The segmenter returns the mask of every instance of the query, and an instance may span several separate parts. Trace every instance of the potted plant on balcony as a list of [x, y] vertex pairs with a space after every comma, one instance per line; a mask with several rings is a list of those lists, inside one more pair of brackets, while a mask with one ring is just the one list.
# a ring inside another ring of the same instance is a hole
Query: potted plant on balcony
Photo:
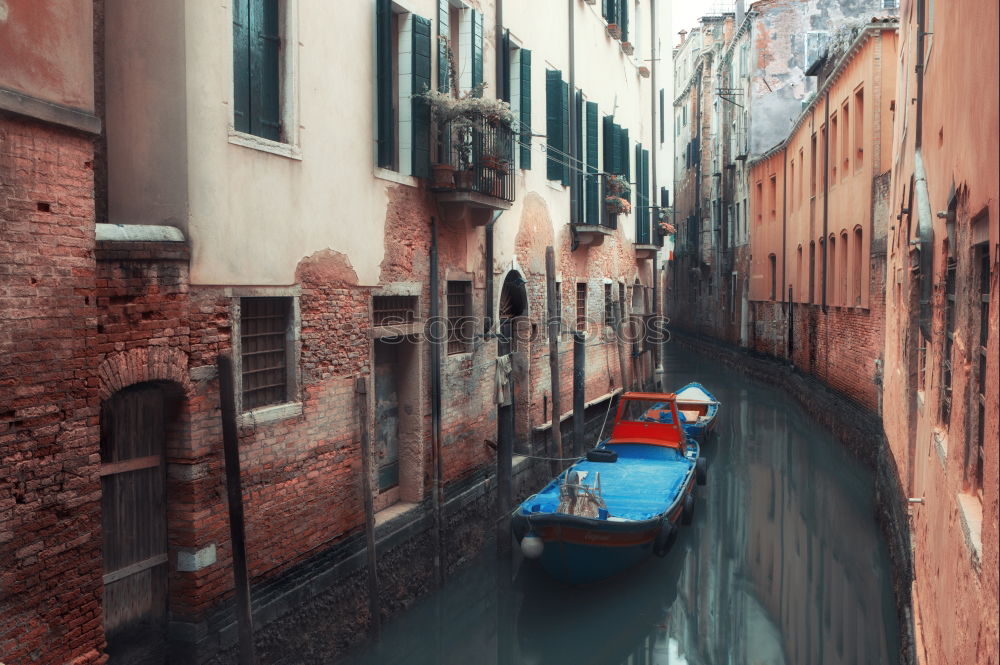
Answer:
[[617, 23], [609, 23], [607, 26], [607, 32], [609, 36], [616, 40], [621, 38], [621, 30]]
[[631, 205], [629, 201], [621, 196], [613, 195], [605, 196], [604, 202], [606, 211], [611, 215], [628, 214], [631, 212]]
[[628, 41], [621, 41], [621, 50], [627, 55], [633, 55], [634, 51], [634, 47], [632, 43]]
[[606, 189], [610, 195], [623, 196], [627, 196], [631, 191], [630, 185], [624, 175], [608, 175], [605, 182]]

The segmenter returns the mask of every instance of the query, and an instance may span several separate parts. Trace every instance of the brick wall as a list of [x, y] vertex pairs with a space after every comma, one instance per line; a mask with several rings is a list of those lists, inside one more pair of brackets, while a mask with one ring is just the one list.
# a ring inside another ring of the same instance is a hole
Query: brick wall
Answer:
[[0, 468], [0, 559], [4, 562], [0, 578], [0, 659], [7, 663], [101, 663], [104, 642], [101, 624], [100, 494], [95, 366], [88, 359], [96, 339], [96, 304], [92, 294], [95, 281], [92, 179], [93, 148], [90, 138], [33, 122], [0, 115], [0, 322]]

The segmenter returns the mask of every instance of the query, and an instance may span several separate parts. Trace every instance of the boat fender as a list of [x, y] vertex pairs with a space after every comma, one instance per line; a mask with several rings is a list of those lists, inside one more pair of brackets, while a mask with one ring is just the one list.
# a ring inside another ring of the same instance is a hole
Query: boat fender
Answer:
[[707, 481], [707, 459], [703, 457], [700, 457], [696, 462], [696, 480], [698, 485], [705, 485]]
[[520, 544], [522, 553], [527, 559], [536, 559], [540, 557], [544, 548], [544, 544], [541, 538], [533, 532], [530, 532], [523, 537]]
[[593, 462], [612, 463], [617, 461], [618, 457], [618, 453], [616, 451], [603, 448], [593, 448], [595, 449], [588, 450], [586, 456], [587, 460]]
[[673, 523], [666, 519], [664, 519], [654, 541], [653, 550], [654, 554], [659, 557], [664, 557], [669, 551], [676, 540], [677, 536], [677, 527]]
[[695, 504], [693, 495], [689, 493], [685, 497], [682, 510], [681, 521], [683, 525], [689, 525], [692, 523], [694, 514]]

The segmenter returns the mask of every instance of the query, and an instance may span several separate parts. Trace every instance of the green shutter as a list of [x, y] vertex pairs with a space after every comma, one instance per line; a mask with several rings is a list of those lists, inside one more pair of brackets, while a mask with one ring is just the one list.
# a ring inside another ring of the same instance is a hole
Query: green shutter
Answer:
[[521, 135], [520, 160], [521, 168], [526, 169], [531, 168], [531, 58], [531, 51], [522, 48], [520, 52], [520, 113]]
[[[620, 173], [625, 176], [626, 180], [631, 182], [630, 156], [629, 151], [629, 143], [628, 130], [624, 128], [619, 128], [619, 147], [621, 158], [620, 165], [621, 169]], [[633, 199], [630, 194], [623, 197], [630, 201]]]
[[277, 141], [281, 139], [279, 87], [279, 53], [281, 44], [277, 0], [251, 0], [250, 7], [250, 130], [252, 134], [268, 139]]
[[564, 154], [562, 157], [563, 166], [563, 170], [561, 182], [563, 186], [570, 186], [572, 182], [571, 174], [573, 169], [572, 158], [569, 154], [570, 150], [571, 137], [569, 123], [570, 90], [567, 82], [561, 80], [560, 83], [561, 90], [560, 99], [562, 106], [561, 120], [562, 126], [562, 144], [561, 148]]
[[391, 0], [376, 0], [376, 61], [377, 74], [376, 78], [377, 94], [377, 163], [379, 167], [392, 168], [395, 149], [393, 107], [392, 63]]
[[576, 150], [574, 155], [573, 166], [574, 197], [576, 202], [576, 216], [575, 223], [583, 223], [585, 219], [585, 201], [584, 197], [585, 187], [585, 171], [583, 157], [585, 147], [583, 129], [585, 124], [584, 115], [585, 104], [583, 100], [582, 91], [577, 89], [575, 103], [575, 118], [576, 122], [575, 131]]
[[449, 24], [450, 16], [450, 6], [447, 0], [438, 0], [438, 41], [437, 45], [438, 61], [438, 70], [437, 83], [438, 91], [443, 92], [450, 92], [450, 76], [447, 44], [439, 37], [444, 37], [450, 39], [450, 28]]
[[234, 126], [237, 131], [250, 132], [250, 57], [249, 0], [235, 0], [233, 7], [233, 62], [234, 84]]
[[654, 218], [653, 213], [650, 207], [651, 203], [650, 193], [650, 151], [644, 148], [641, 155], [643, 168], [643, 173], [642, 186], [641, 190], [643, 199], [643, 210], [646, 228], [648, 229], [648, 242], [654, 242], [656, 238], [653, 224], [651, 223]]
[[598, 164], [598, 108], [596, 103], [588, 101], [586, 105], [586, 157], [587, 171], [589, 175], [586, 186], [586, 202], [585, 219], [588, 224], [599, 224], [599, 181], [596, 175]]
[[649, 242], [648, 225], [646, 224], [645, 215], [646, 210], [642, 207], [644, 203], [642, 187], [643, 179], [642, 148], [640, 143], [635, 146], [636, 176], [636, 195], [635, 199], [637, 208], [634, 215], [636, 226], [635, 242], [645, 244]]
[[621, 30], [621, 42], [629, 41], [628, 35], [629, 15], [629, 0], [619, 0], [619, 5], [617, 14], [618, 24]]
[[606, 174], [612, 174], [616, 173], [615, 166], [615, 156], [617, 153], [615, 146], [616, 127], [611, 116], [604, 116], [603, 121], [603, 169]]
[[511, 51], [510, 30], [504, 30], [498, 55], [498, 61], [502, 63], [503, 78], [500, 93], [503, 100], [509, 103], [512, 99], [511, 72], [511, 68], [510, 55]]
[[412, 128], [412, 175], [419, 177], [430, 177], [430, 130], [431, 118], [430, 107], [423, 98], [417, 98], [416, 95], [429, 89], [431, 85], [431, 24], [429, 20], [413, 14], [412, 19], [412, 94], [411, 98]]
[[561, 180], [563, 176], [562, 159], [562, 89], [561, 72], [557, 70], [546, 70], [546, 122], [547, 144], [547, 180]]
[[471, 9], [472, 13], [472, 37], [471, 41], [472, 57], [472, 86], [473, 88], [483, 82], [483, 15], [479, 12]]

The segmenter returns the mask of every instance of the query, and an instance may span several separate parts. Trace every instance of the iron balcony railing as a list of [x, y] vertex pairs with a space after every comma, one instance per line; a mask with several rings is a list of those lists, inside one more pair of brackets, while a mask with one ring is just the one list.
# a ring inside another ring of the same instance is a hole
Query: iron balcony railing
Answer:
[[455, 170], [453, 191], [471, 191], [487, 195], [510, 202], [515, 198], [514, 134], [511, 128], [500, 122], [482, 118], [478, 120], [448, 123], [439, 127], [438, 154], [440, 163], [450, 164]]

